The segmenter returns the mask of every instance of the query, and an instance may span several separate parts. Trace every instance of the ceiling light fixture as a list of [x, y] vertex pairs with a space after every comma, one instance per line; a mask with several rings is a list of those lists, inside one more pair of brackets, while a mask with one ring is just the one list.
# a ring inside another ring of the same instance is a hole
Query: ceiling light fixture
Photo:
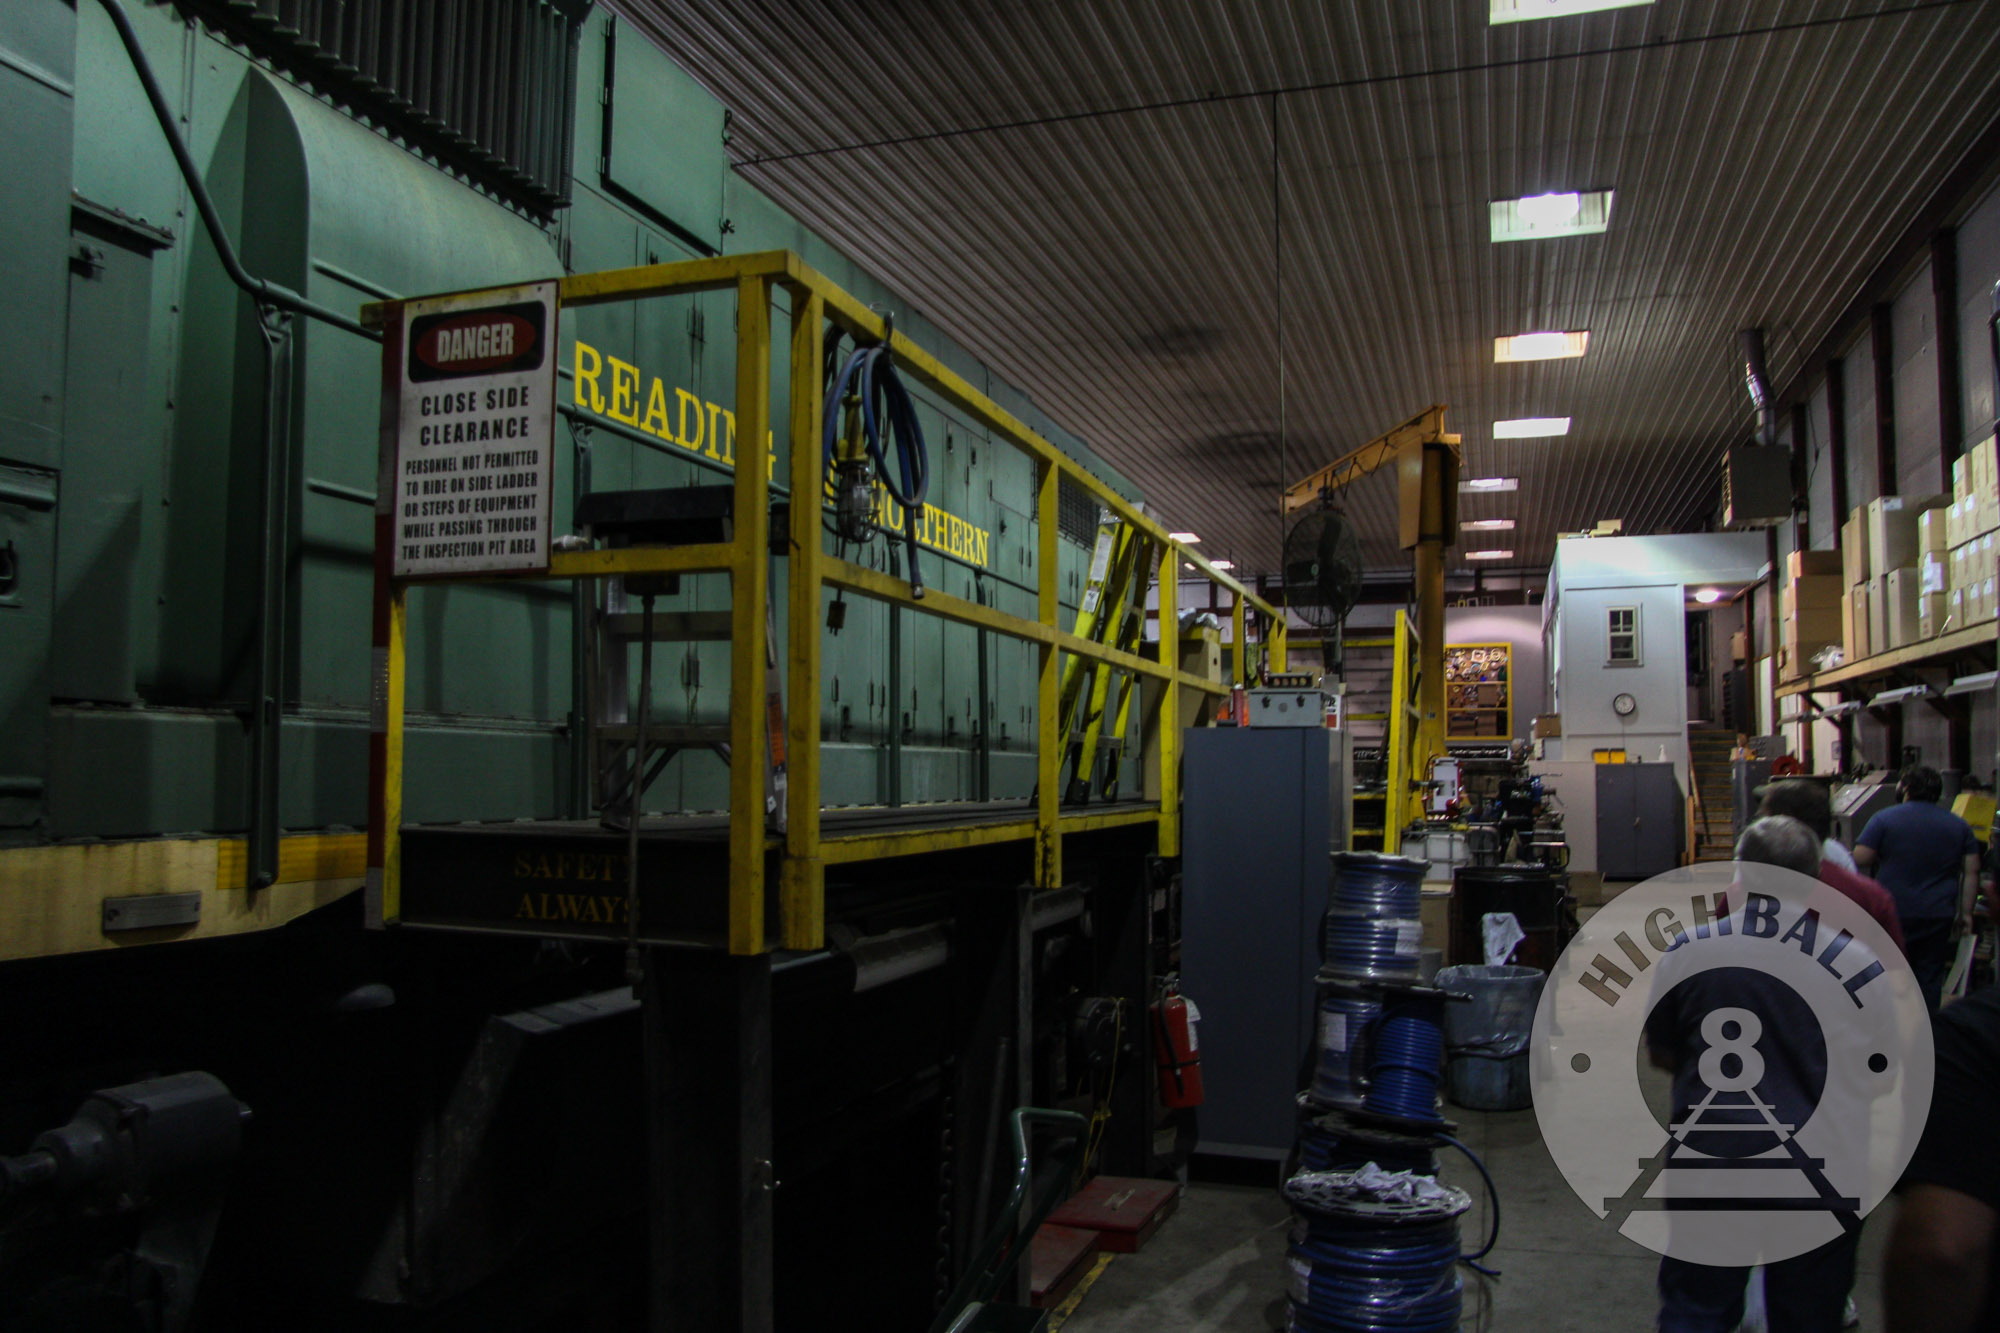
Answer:
[[1516, 199], [1490, 201], [1490, 240], [1495, 243], [1549, 238], [1554, 236], [1599, 234], [1607, 230], [1613, 191], [1552, 193]]
[[1460, 527], [1464, 530], [1500, 531], [1513, 530], [1516, 526], [1516, 520], [1509, 518], [1491, 518], [1461, 522]]
[[1694, 600], [1698, 603], [1704, 605], [1711, 605], [1721, 600], [1722, 594], [1721, 590], [1712, 587], [1699, 590], [1694, 595]]
[[1541, 331], [1495, 338], [1495, 363], [1505, 363], [1581, 357], [1587, 349], [1589, 334], [1587, 330], [1574, 331]]
[[1514, 552], [1509, 549], [1487, 549], [1466, 552], [1464, 556], [1465, 560], [1495, 560], [1510, 559], [1514, 558]]
[[1569, 16], [1605, 10], [1651, 4], [1654, 0], [1490, 0], [1489, 22], [1494, 25]]
[[1518, 490], [1518, 479], [1513, 477], [1477, 477], [1463, 480], [1460, 484], [1460, 493], [1475, 492], [1501, 492]]
[[1171, 540], [1189, 544], [1198, 544], [1201, 539], [1194, 532], [1181, 531], [1168, 533]]
[[1546, 417], [1517, 419], [1494, 422], [1492, 432], [1492, 439], [1532, 439], [1565, 435], [1569, 432], [1571, 421], [1570, 417]]
[[1226, 559], [1219, 559], [1211, 562], [1212, 568], [1218, 571], [1227, 571], [1235, 568], [1234, 563]]

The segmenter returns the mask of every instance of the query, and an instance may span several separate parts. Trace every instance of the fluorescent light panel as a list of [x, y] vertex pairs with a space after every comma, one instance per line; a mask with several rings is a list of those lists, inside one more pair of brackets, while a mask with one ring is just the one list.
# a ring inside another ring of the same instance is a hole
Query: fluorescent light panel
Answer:
[[1494, 422], [1492, 432], [1492, 439], [1532, 439], [1565, 435], [1569, 432], [1571, 421], [1569, 417], [1515, 419]]
[[1516, 521], [1510, 518], [1490, 518], [1463, 522], [1459, 526], [1466, 530], [1481, 530], [1496, 531], [1513, 530], [1516, 526]]
[[1490, 202], [1491, 241], [1497, 243], [1547, 238], [1558, 236], [1598, 234], [1607, 230], [1613, 191], [1604, 190], [1585, 192], [1562, 192]]
[[1235, 569], [1234, 562], [1224, 559], [1220, 559], [1211, 562], [1213, 568], [1219, 571], [1225, 571]]
[[1495, 363], [1521, 362], [1580, 357], [1586, 353], [1589, 336], [1588, 330], [1574, 331], [1541, 331], [1495, 338]]
[[1518, 489], [1518, 479], [1513, 477], [1481, 477], [1462, 480], [1459, 488], [1461, 493], [1493, 493], [1514, 491]]
[[1175, 541], [1191, 544], [1198, 544], [1201, 539], [1193, 532], [1180, 531], [1182, 532], [1169, 532], [1169, 538]]
[[1651, 4], [1654, 0], [1490, 0], [1490, 25], [1555, 18], [1612, 9]]
[[1486, 550], [1468, 551], [1463, 555], [1466, 560], [1494, 560], [1511, 559], [1515, 556], [1511, 549], [1484, 549]]

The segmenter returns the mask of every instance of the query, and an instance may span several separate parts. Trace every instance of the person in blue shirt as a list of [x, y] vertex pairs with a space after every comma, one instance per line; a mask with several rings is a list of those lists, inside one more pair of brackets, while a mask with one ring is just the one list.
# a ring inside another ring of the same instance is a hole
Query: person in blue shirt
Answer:
[[1902, 773], [1898, 786], [1899, 804], [1872, 817], [1858, 839], [1853, 853], [1860, 871], [1875, 878], [1894, 897], [1905, 940], [1905, 953], [1931, 1012], [1939, 1008], [1941, 991], [1956, 937], [1970, 930], [1973, 905], [1978, 890], [1981, 853], [1977, 840], [1965, 821], [1938, 806], [1943, 784], [1936, 769], [1915, 765]]

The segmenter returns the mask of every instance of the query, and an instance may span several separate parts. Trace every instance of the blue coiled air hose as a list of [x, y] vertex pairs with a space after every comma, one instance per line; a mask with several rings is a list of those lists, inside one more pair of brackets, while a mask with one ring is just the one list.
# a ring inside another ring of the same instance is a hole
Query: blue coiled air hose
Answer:
[[[886, 341], [857, 349], [846, 359], [825, 397], [823, 415], [823, 466], [833, 470], [842, 414], [838, 407], [852, 386], [859, 398], [864, 446], [884, 487], [904, 511], [903, 536], [909, 555], [909, 579], [913, 598], [922, 599], [925, 590], [919, 567], [917, 531], [928, 489], [928, 451], [914, 405], [896, 370]], [[898, 464], [897, 475], [892, 475], [887, 456], [893, 451]]]
[[1368, 1111], [1418, 1122], [1437, 1123], [1440, 1119], [1437, 1100], [1438, 1076], [1443, 1057], [1443, 1043], [1440, 1025], [1443, 997], [1404, 995], [1389, 999], [1375, 1028], [1365, 1105]]

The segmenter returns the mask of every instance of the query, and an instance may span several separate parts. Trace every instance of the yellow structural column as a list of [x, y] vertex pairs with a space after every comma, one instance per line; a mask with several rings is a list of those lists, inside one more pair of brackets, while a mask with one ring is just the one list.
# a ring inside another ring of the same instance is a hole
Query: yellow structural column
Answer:
[[[1037, 847], [1035, 878], [1036, 887], [1053, 887], [1062, 884], [1061, 835], [1058, 824], [1063, 738], [1060, 733], [1060, 653], [1053, 643], [1040, 645], [1037, 719]], [[1038, 618], [1043, 626], [1056, 629], [1059, 613], [1058, 580], [1058, 513], [1059, 471], [1052, 461], [1040, 463], [1037, 504], [1038, 542], [1037, 564]]]
[[1446, 487], [1454, 484], [1455, 472], [1446, 462], [1450, 456], [1444, 445], [1425, 444], [1423, 453], [1420, 525], [1414, 556], [1414, 574], [1418, 606], [1418, 750], [1413, 780], [1427, 779], [1429, 761], [1446, 753], [1444, 657], [1445, 624], [1444, 549], [1449, 539], [1448, 509], [1454, 497], [1447, 497]]
[[790, 521], [788, 607], [787, 802], [786, 851], [780, 888], [781, 939], [785, 948], [807, 950], [824, 947], [824, 866], [820, 846], [821, 673], [822, 389], [823, 298], [802, 288], [793, 288], [790, 387]]
[[764, 900], [766, 719], [765, 690], [769, 551], [768, 477], [765, 463], [770, 413], [770, 290], [766, 278], [746, 275], [737, 285], [737, 462], [734, 475], [734, 558], [731, 571], [730, 785], [728, 947], [732, 954], [757, 954], [766, 949]]
[[[1157, 789], [1159, 794], [1158, 853], [1163, 856], [1179, 855], [1179, 759], [1181, 738], [1179, 716], [1180, 688], [1170, 679], [1160, 684], [1158, 764]], [[1158, 655], [1162, 664], [1177, 665], [1180, 639], [1177, 599], [1180, 553], [1170, 544], [1163, 546], [1158, 571]]]

